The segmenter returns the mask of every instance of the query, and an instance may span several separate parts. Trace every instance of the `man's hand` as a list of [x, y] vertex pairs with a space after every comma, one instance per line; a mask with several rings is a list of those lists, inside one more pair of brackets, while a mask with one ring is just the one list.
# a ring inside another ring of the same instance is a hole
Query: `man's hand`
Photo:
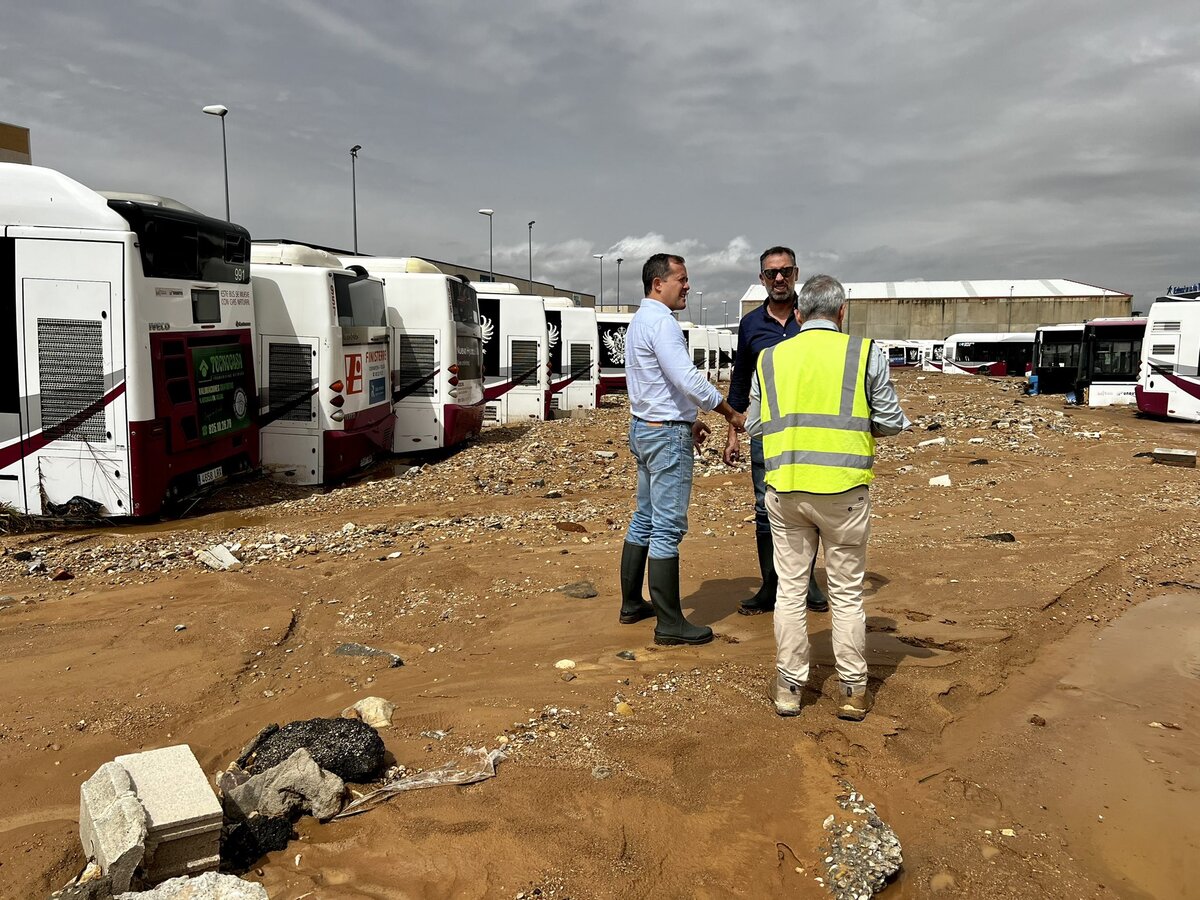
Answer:
[[722, 456], [724, 463], [729, 466], [735, 466], [740, 460], [740, 443], [736, 432], [731, 426], [728, 430], [726, 444]]
[[733, 430], [740, 433], [745, 431], [745, 426], [746, 418], [744, 414], [739, 412], [735, 412], [730, 416], [726, 418]]
[[698, 419], [692, 426], [692, 432], [694, 447], [698, 451], [710, 433], [711, 429], [708, 425]]

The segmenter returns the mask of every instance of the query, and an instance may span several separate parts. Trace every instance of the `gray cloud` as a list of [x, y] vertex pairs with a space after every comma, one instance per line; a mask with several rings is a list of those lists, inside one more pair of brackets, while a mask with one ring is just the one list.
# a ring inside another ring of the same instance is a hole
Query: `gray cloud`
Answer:
[[1198, 174], [1190, 152], [1200, 131], [1194, 112], [1200, 99], [1199, 22], [1176, 3], [1065, 0], [1060, 3], [848, 0], [838, 4], [691, 2], [593, 4], [528, 0], [506, 5], [330, 0], [90, 3], [51, 0], [6, 9], [0, 44], [0, 117], [32, 127], [35, 160], [95, 186], [164, 193], [216, 214], [223, 208], [219, 123], [198, 110], [208, 102], [226, 104], [232, 215], [258, 236], [284, 236], [344, 247], [351, 242], [350, 145], [364, 145], [357, 164], [361, 248], [487, 264], [487, 224], [474, 210], [493, 207], [497, 268], [523, 275], [528, 266], [526, 221], [534, 218], [534, 275], [577, 290], [596, 291], [600, 274], [592, 253], [605, 253], [606, 299], [615, 301], [615, 256], [622, 256], [622, 300], [636, 296], [641, 261], [660, 248], [683, 253], [706, 304], [737, 299], [754, 278], [760, 249], [778, 242], [796, 247], [804, 271], [826, 270], [846, 280], [1070, 277], [1151, 297], [1169, 283], [1200, 279], [1193, 250]]

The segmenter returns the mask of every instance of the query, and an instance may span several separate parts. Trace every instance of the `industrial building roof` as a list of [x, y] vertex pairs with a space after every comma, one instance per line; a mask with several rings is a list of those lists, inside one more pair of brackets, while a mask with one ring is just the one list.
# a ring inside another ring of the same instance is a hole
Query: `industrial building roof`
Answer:
[[[1126, 293], [1067, 279], [1050, 279], [874, 282], [843, 283], [848, 300], [1000, 298], [1091, 297], [1126, 297]], [[760, 303], [766, 298], [765, 288], [760, 284], [752, 284], [740, 301]]]

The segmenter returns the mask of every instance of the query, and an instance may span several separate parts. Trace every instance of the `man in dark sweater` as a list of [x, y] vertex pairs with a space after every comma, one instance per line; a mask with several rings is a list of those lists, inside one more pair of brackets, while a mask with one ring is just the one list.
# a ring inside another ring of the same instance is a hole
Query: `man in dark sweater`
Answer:
[[[750, 386], [761, 351], [797, 334], [800, 327], [795, 319], [797, 268], [794, 250], [775, 245], [760, 256], [760, 277], [768, 295], [762, 306], [748, 313], [740, 320], [737, 350], [727, 400], [734, 410], [745, 412], [750, 404]], [[758, 592], [739, 606], [738, 612], [744, 615], [756, 615], [774, 611], [778, 581], [774, 565], [772, 536], [765, 505], [765, 464], [761, 438], [750, 438], [751, 469], [755, 499], [755, 530], [758, 559], [763, 582]], [[828, 611], [828, 602], [815, 577], [810, 577], [806, 608], [815, 612]], [[731, 466], [739, 461], [741, 452], [738, 432], [730, 427], [722, 459]]]

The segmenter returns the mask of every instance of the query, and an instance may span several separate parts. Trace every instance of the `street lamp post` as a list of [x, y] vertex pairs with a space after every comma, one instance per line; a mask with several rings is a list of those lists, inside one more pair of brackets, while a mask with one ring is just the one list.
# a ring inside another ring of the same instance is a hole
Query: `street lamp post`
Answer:
[[489, 221], [489, 280], [494, 282], [493, 249], [492, 236], [493, 238], [492, 223], [492, 218], [494, 214], [494, 210], [489, 208], [479, 209], [478, 213], [488, 217]]
[[723, 310], [723, 327], [727, 327], [728, 323], [727, 313], [727, 309], [728, 299], [724, 299], [726, 300], [722, 300]]
[[618, 257], [616, 262], [617, 264], [617, 303], [618, 311], [620, 311], [620, 290], [621, 286], [620, 277], [620, 268], [624, 258]]
[[203, 107], [201, 112], [219, 117], [221, 121], [224, 177], [226, 221], [230, 221], [229, 188], [226, 139], [225, 130], [225, 117], [228, 113], [227, 107], [218, 104]]
[[704, 291], [697, 291], [700, 319], [700, 325], [704, 327], [704, 310], [703, 299]]
[[597, 259], [600, 263], [600, 288], [598, 298], [598, 302], [601, 309], [603, 306], [603, 263], [605, 256], [604, 254], [593, 254], [593, 258]]
[[534, 295], [534, 290], [532, 272], [532, 229], [535, 223], [535, 219], [528, 222], [529, 248], [529, 277], [530, 293]]
[[353, 222], [353, 242], [354, 254], [358, 256], [357, 214], [356, 187], [356, 170], [355, 166], [358, 152], [362, 149], [361, 145], [356, 144], [350, 150], [352, 166], [352, 200]]

